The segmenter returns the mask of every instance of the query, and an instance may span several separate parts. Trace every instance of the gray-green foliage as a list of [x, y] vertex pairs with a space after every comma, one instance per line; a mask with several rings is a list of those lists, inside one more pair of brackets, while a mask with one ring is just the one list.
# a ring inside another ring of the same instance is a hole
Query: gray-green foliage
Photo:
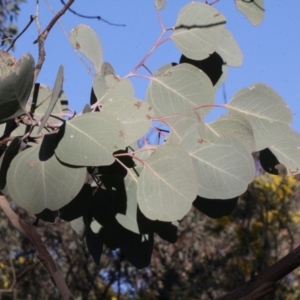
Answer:
[[[237, 42], [227, 29], [225, 17], [212, 6], [201, 3], [190, 3], [180, 11], [170, 38], [182, 53], [182, 61], [177, 65], [168, 62], [157, 71], [151, 73], [145, 102], [134, 97], [134, 87], [128, 78], [119, 78], [110, 64], [103, 61], [103, 50], [99, 39], [91, 28], [85, 25], [76, 26], [71, 32], [70, 40], [74, 48], [90, 61], [95, 73], [90, 102], [83, 114], [71, 115], [65, 95], [62, 90], [63, 75], [61, 67], [53, 89], [36, 83], [31, 93], [34, 65], [33, 58], [27, 53], [18, 61], [4, 52], [0, 52], [0, 123], [8, 124], [17, 118], [17, 128], [10, 131], [11, 136], [22, 136], [27, 147], [6, 156], [13, 160], [8, 169], [8, 162], [2, 163], [0, 174], [7, 174], [5, 192], [22, 207], [44, 219], [51, 220], [58, 215], [68, 220], [72, 219], [67, 212], [71, 210], [82, 217], [73, 222], [75, 230], [86, 237], [89, 250], [97, 264], [102, 243], [113, 249], [121, 248], [130, 262], [139, 267], [145, 267], [150, 261], [142, 256], [151, 255], [154, 231], [172, 242], [176, 227], [171, 223], [180, 220], [189, 212], [195, 200], [202, 201], [230, 199], [229, 204], [245, 191], [255, 176], [255, 169], [252, 153], [268, 148], [275, 156], [275, 163], [261, 162], [276, 173], [276, 165], [280, 163], [286, 167], [289, 175], [300, 173], [299, 145], [300, 135], [290, 129], [292, 115], [284, 100], [271, 88], [259, 82], [241, 90], [222, 108], [228, 112], [210, 124], [205, 124], [204, 117], [215, 105], [214, 98], [215, 90], [225, 80], [226, 66], [241, 66], [243, 56]], [[253, 2], [236, 1], [239, 8], [256, 24], [260, 18]], [[213, 74], [202, 66], [204, 60], [210, 62], [219, 61], [219, 74]], [[164, 137], [164, 142], [147, 141], [147, 132], [152, 128]], [[94, 193], [90, 195], [85, 193], [86, 183], [94, 187]], [[155, 1], [156, 9], [163, 9], [167, 1]], [[3, 135], [2, 141], [9, 142], [8, 136]]]

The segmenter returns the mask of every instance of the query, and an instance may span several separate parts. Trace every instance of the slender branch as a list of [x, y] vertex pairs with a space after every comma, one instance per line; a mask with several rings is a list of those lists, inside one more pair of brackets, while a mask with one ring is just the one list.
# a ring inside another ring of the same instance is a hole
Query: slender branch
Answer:
[[39, 40], [45, 41], [49, 33], [54, 25], [58, 20], [69, 8], [74, 2], [76, 0], [69, 0], [67, 4], [55, 15], [46, 28], [43, 32], [34, 42], [34, 44], [39, 42]]
[[30, 19], [28, 23], [25, 27], [13, 40], [10, 46], [6, 51], [7, 52], [11, 49], [12, 49], [15, 43], [23, 34], [29, 27], [34, 20], [35, 20], [35, 16], [32, 15], [31, 14]]
[[[44, 42], [43, 40], [39, 40], [38, 43], [38, 60], [34, 70], [34, 78], [33, 83], [35, 86], [35, 83], [43, 64], [45, 60], [45, 56], [46, 54], [44, 46]], [[39, 19], [39, 0], [36, 0], [36, 24], [39, 36], [41, 35], [41, 27]]]
[[264, 270], [260, 273], [253, 279], [242, 286], [224, 296], [218, 298], [215, 300], [252, 300], [261, 299], [265, 296], [273, 292], [275, 288], [275, 283], [283, 278], [291, 272], [300, 266], [300, 245], [298, 247], [270, 267]]
[[37, 232], [35, 227], [33, 225], [29, 225], [25, 223], [21, 220], [19, 218], [10, 206], [9, 202], [5, 198], [4, 196], [0, 196], [0, 206], [14, 227], [28, 238], [34, 246], [38, 254], [39, 259], [45, 266], [49, 273], [53, 279], [64, 300], [72, 300], [74, 299], [68, 287], [62, 274], [45, 246], [42, 241], [41, 238]]
[[[110, 25], [115, 26], [124, 27], [127, 25], [125, 24], [119, 24], [113, 23], [104, 19], [100, 16], [91, 16], [85, 15], [78, 13], [74, 10], [70, 8], [68, 8], [69, 11], [75, 15], [81, 17], [81, 18], [92, 19], [96, 19], [104, 22]], [[61, 3], [64, 5], [66, 5], [64, 0], [61, 0]]]

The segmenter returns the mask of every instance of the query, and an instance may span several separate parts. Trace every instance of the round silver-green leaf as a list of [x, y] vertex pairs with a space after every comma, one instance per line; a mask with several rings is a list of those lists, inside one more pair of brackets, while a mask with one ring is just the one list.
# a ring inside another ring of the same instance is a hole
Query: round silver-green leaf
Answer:
[[223, 59], [223, 60], [228, 66], [235, 67], [241, 66], [243, 61], [243, 54], [239, 46], [233, 36], [229, 30], [225, 29], [224, 33], [224, 37], [222, 41], [217, 50], [217, 52]]
[[120, 122], [112, 115], [108, 113], [103, 112], [99, 113], [87, 113], [66, 122], [64, 135], [55, 151], [58, 158], [62, 161], [71, 165], [80, 166], [91, 166], [108, 165], [114, 162], [113, 152], [125, 148], [124, 130]]
[[222, 41], [223, 37], [226, 20], [224, 16], [212, 6], [202, 3], [196, 2], [192, 2], [183, 7], [180, 12], [177, 19], [174, 32], [171, 37], [181, 52], [190, 59], [198, 60], [202, 60], [206, 58], [216, 50]]
[[13, 160], [7, 174], [7, 186], [10, 197], [19, 205], [31, 213], [36, 214], [47, 208], [51, 210], [57, 210], [69, 203], [80, 191], [84, 183], [86, 175], [86, 168], [72, 168], [60, 163], [54, 155], [47, 160], [41, 161], [39, 157], [40, 146], [34, 146], [18, 154]]
[[96, 73], [100, 73], [103, 60], [103, 53], [102, 46], [99, 39], [97, 35], [90, 27], [86, 25], [80, 24], [72, 29], [69, 39], [73, 47], [78, 50], [82, 52], [92, 63]]
[[[199, 133], [199, 138], [205, 138], [206, 134], [205, 131], [205, 127], [204, 123], [201, 119], [200, 115], [195, 111], [189, 111], [183, 113], [178, 117], [169, 119], [167, 120], [168, 124], [170, 127], [170, 134], [167, 140], [168, 145], [169, 144], [180, 144], [183, 139], [184, 139], [185, 135], [189, 133], [192, 127], [195, 127], [197, 134]], [[200, 132], [202, 133], [200, 136]], [[199, 131], [197, 131], [198, 128]]]
[[264, 10], [264, 1], [262, 0], [249, 1], [241, 0], [235, 0], [235, 3], [238, 10], [245, 15], [250, 22], [254, 25], [258, 25], [259, 24], [263, 21], [265, 8]]
[[247, 188], [249, 183], [254, 179], [255, 173], [255, 169], [252, 156], [248, 149], [239, 140], [232, 136], [226, 136], [226, 137], [218, 139], [213, 143], [207, 141], [200, 143], [194, 140], [189, 144], [194, 144], [193, 150], [191, 146], [190, 154], [192, 158], [194, 167], [196, 174], [199, 188], [198, 191], [198, 195], [210, 199], [229, 199], [241, 195]]
[[269, 147], [273, 154], [275, 155], [279, 162], [285, 166], [287, 171], [287, 175], [295, 175], [300, 173], [300, 133], [293, 130], [291, 130], [284, 139], [283, 139], [274, 145], [273, 145]]
[[104, 111], [113, 115], [121, 122], [125, 134], [126, 146], [130, 145], [139, 139], [144, 136], [151, 126], [152, 125], [153, 111], [147, 102], [142, 102], [135, 98], [124, 95], [122, 98], [111, 98], [110, 101], [106, 101], [102, 107], [103, 111]]
[[236, 114], [228, 115], [222, 116], [215, 121], [207, 125], [208, 140], [213, 142], [220, 137], [223, 137], [228, 135], [232, 135], [239, 139], [242, 143], [243, 142], [250, 152], [253, 152], [255, 148], [255, 143], [253, 131], [251, 125], [245, 116]]
[[151, 220], [174, 221], [182, 219], [189, 211], [197, 195], [197, 182], [192, 162], [188, 154], [181, 146], [165, 145], [160, 147], [146, 160], [138, 181], [137, 192], [137, 199], [140, 209], [145, 216]]
[[181, 113], [185, 111], [197, 108], [202, 117], [210, 111], [211, 107], [200, 108], [206, 104], [210, 105], [214, 103], [214, 90], [211, 82], [207, 75], [197, 68], [189, 64], [183, 63], [169, 69], [164, 73], [159, 76], [152, 77], [147, 92], [147, 100], [153, 109], [155, 117], [167, 116]]
[[282, 98], [271, 88], [264, 84], [259, 83], [253, 85], [249, 88], [244, 88], [237, 93], [226, 106], [227, 106], [229, 113], [236, 114], [241, 114], [246, 117], [251, 124], [255, 140], [255, 151], [261, 150], [274, 144], [284, 138], [289, 131], [292, 118], [292, 113]]

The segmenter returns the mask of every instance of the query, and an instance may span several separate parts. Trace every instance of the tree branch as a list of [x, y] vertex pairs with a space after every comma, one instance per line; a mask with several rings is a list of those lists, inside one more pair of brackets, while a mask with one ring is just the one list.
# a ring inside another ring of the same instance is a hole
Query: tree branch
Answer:
[[29, 22], [28, 23], [25, 27], [13, 40], [10, 46], [6, 51], [7, 52], [11, 49], [12, 49], [15, 43], [29, 27], [34, 20], [35, 18], [36, 17], [31, 15], [30, 18]]
[[10, 206], [9, 202], [5, 198], [4, 196], [0, 196], [0, 206], [14, 227], [28, 238], [34, 246], [38, 254], [38, 258], [44, 265], [48, 271], [54, 281], [64, 300], [74, 300], [74, 299], [68, 287], [62, 274], [56, 265], [56, 264], [43, 243], [40, 236], [37, 232], [35, 227], [33, 225], [29, 225], [25, 223], [21, 220], [19, 218]]
[[300, 246], [299, 246], [277, 262], [273, 265], [260, 273], [253, 279], [249, 281], [244, 285], [229, 293], [223, 296], [216, 299], [217, 300], [252, 300], [261, 299], [265, 296], [275, 291], [275, 283], [283, 278], [298, 267], [300, 266]]
[[[120, 26], [124, 27], [127, 25], [125, 24], [121, 24], [113, 23], [104, 19], [100, 16], [93, 16], [85, 15], [81, 14], [70, 8], [68, 8], [69, 11], [75, 15], [81, 17], [81, 18], [92, 19], [96, 19], [100, 21], [102, 21], [112, 26]], [[61, 2], [64, 6], [65, 5], [65, 1], [63, 0], [61, 0]]]
[[45, 30], [43, 32], [34, 42], [34, 44], [40, 42], [38, 41], [42, 39], [44, 42], [47, 37], [50, 31], [54, 25], [58, 20], [69, 8], [74, 2], [76, 0], [69, 0], [67, 4], [56, 14], [47, 26]]

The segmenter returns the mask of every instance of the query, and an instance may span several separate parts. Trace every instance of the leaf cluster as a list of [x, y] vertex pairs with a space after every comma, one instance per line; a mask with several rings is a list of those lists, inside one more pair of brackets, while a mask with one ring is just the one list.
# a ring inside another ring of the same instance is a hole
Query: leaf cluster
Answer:
[[[229, 31], [225, 28], [226, 18], [211, 5], [193, 2], [182, 8], [169, 38], [182, 53], [179, 64], [169, 62], [148, 76], [149, 83], [145, 101], [135, 98], [130, 76], [140, 76], [136, 72], [144, 63], [139, 64], [127, 77], [119, 78], [110, 64], [103, 61], [103, 49], [99, 39], [92, 29], [85, 25], [79, 25], [71, 30], [70, 41], [74, 48], [92, 63], [94, 78], [90, 101], [81, 114], [76, 114], [69, 108], [67, 98], [63, 91], [63, 67], [60, 67], [53, 89], [39, 83], [34, 83], [34, 58], [29, 54], [24, 54], [17, 62], [12, 55], [0, 51], [0, 120], [2, 156], [0, 179], [2, 193], [39, 218], [52, 222], [58, 217], [71, 223], [75, 231], [86, 240], [87, 247], [95, 262], [99, 265], [103, 244], [112, 249], [121, 249], [128, 261], [138, 268], [146, 267], [150, 263], [155, 234], [172, 243], [177, 241], [176, 231], [180, 221], [187, 215], [193, 206], [214, 219], [231, 213], [239, 197], [253, 180], [255, 175], [255, 166], [252, 155], [255, 151], [261, 153], [261, 165], [269, 172], [278, 174], [283, 169], [288, 176], [298, 174], [300, 165], [298, 147], [300, 134], [290, 129], [292, 114], [282, 98], [273, 89], [262, 83], [253, 84], [250, 88], [241, 88], [223, 108], [227, 113], [208, 125], [204, 121], [206, 116], [215, 106], [214, 94], [218, 86], [224, 82], [227, 67], [240, 65], [243, 57], [238, 45]], [[145, 137], [152, 128], [164, 137], [164, 141], [150, 144]], [[157, 9], [163, 9], [165, 2], [156, 0]], [[143, 141], [143, 146], [139, 147], [139, 141]]]

